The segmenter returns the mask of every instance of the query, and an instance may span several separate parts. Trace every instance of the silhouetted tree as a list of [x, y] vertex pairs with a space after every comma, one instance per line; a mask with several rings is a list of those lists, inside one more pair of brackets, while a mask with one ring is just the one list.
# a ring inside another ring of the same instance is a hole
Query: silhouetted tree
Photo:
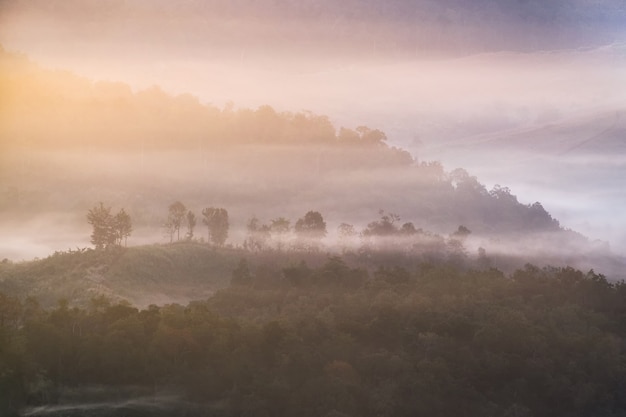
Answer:
[[88, 222], [93, 228], [91, 236], [91, 243], [95, 245], [96, 249], [102, 249], [107, 247], [116, 243], [117, 237], [114, 228], [114, 218], [111, 214], [111, 207], [105, 207], [101, 201], [99, 205], [89, 210], [87, 217]]
[[117, 240], [118, 244], [121, 245], [123, 239], [124, 241], [124, 247], [127, 243], [127, 237], [131, 235], [132, 229], [132, 225], [130, 216], [124, 211], [123, 207], [116, 215], [114, 219], [114, 227]]
[[418, 233], [418, 230], [417, 230], [412, 222], [408, 222], [403, 224], [399, 231], [402, 235], [408, 236], [412, 236]]
[[203, 222], [208, 228], [208, 236], [209, 242], [222, 247], [228, 236], [229, 223], [227, 210], [223, 208], [218, 208], [210, 207], [202, 210]]
[[256, 251], [261, 250], [265, 248], [270, 237], [270, 229], [268, 225], [260, 224], [260, 220], [253, 216], [247, 223], [247, 237], [244, 243], [244, 247], [249, 250]]
[[87, 217], [88, 223], [92, 225], [93, 229], [91, 236], [91, 242], [95, 245], [96, 249], [101, 249], [116, 245], [121, 245], [123, 239], [126, 244], [126, 238], [132, 233], [132, 225], [130, 216], [122, 208], [114, 217], [111, 213], [111, 208], [106, 206], [101, 202], [99, 205], [89, 210]]
[[188, 240], [192, 240], [194, 235], [194, 229], [197, 223], [197, 220], [195, 215], [192, 211], [188, 211], [186, 216], [187, 230], [187, 234], [186, 236]]
[[316, 211], [310, 211], [305, 214], [304, 218], [300, 218], [296, 223], [294, 229], [297, 236], [301, 243], [305, 244], [306, 246], [315, 247], [319, 244], [321, 239], [327, 235], [326, 224], [321, 214]]
[[399, 231], [395, 223], [401, 219], [398, 215], [391, 213], [385, 213], [384, 210], [379, 210], [380, 220], [373, 222], [369, 223], [363, 233], [364, 236], [390, 236], [395, 234]]
[[355, 227], [351, 224], [345, 223], [341, 223], [338, 227], [337, 231], [339, 242], [341, 246], [344, 251], [348, 249], [348, 247], [352, 244], [354, 239], [357, 235]]
[[460, 225], [456, 231], [452, 234], [452, 236], [458, 239], [463, 239], [471, 234], [471, 231], [466, 227], [464, 225]]
[[283, 217], [279, 217], [279, 218], [272, 220], [269, 228], [271, 233], [277, 242], [277, 249], [281, 250], [284, 242], [283, 241], [288, 232], [291, 230], [290, 221]]
[[163, 223], [164, 234], [167, 238], [168, 236], [171, 244], [173, 241], [173, 236], [176, 230], [174, 224], [170, 218], [168, 216], [168, 218], [164, 224]]
[[387, 138], [384, 132], [377, 129], [372, 129], [366, 126], [359, 126], [355, 129], [360, 135], [360, 139], [361, 143], [371, 145], [383, 145]]
[[172, 238], [175, 231], [177, 235], [177, 240], [180, 240], [180, 228], [187, 211], [185, 205], [179, 201], [176, 201], [169, 206], [169, 210], [168, 217], [166, 224], [166, 228], [169, 228], [171, 231], [170, 235]]
[[357, 144], [360, 139], [359, 133], [351, 129], [345, 128], [346, 127], [341, 127], [337, 136], [339, 143], [344, 144]]

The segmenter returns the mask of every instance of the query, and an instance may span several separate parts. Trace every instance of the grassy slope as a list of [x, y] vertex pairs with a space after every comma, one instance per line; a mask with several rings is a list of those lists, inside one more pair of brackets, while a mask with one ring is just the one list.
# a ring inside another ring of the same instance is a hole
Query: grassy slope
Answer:
[[54, 305], [60, 298], [65, 298], [76, 304], [85, 305], [93, 296], [104, 295], [117, 299], [124, 299], [138, 306], [176, 302], [186, 303], [190, 300], [206, 298], [217, 289], [227, 285], [232, 272], [241, 256], [238, 251], [216, 250], [207, 245], [192, 243], [180, 243], [169, 245], [154, 245], [123, 248], [108, 251], [58, 252], [44, 259], [28, 262], [0, 264], [0, 290], [21, 297], [35, 296], [44, 306]]

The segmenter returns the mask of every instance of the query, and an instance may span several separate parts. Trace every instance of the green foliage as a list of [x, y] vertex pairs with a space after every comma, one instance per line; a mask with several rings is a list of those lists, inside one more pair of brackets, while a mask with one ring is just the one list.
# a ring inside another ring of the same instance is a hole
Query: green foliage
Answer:
[[166, 222], [164, 226], [166, 232], [170, 238], [170, 244], [173, 240], [174, 234], [176, 234], [176, 241], [180, 240], [180, 229], [186, 216], [187, 210], [184, 204], [179, 201], [176, 201], [170, 205], [168, 209], [168, 214]]
[[299, 238], [307, 240], [310, 239], [321, 239], [327, 234], [325, 221], [320, 213], [316, 211], [310, 211], [305, 214], [304, 218], [298, 219], [295, 225], [295, 231]]
[[115, 216], [113, 221], [117, 244], [120, 246], [123, 240], [126, 247], [126, 240], [130, 235], [132, 231], [132, 225], [130, 216], [126, 213], [123, 207]]
[[209, 241], [218, 246], [223, 246], [228, 236], [229, 223], [227, 210], [223, 208], [208, 207], [202, 210], [203, 222], [207, 227]]
[[391, 213], [385, 213], [384, 210], [380, 210], [379, 215], [381, 216], [380, 220], [369, 223], [363, 233], [364, 236], [377, 236], [382, 237], [387, 236], [391, 236], [398, 233], [398, 229], [395, 223], [401, 219], [398, 215]]
[[59, 298], [68, 298], [73, 305], [86, 306], [95, 295], [105, 295], [115, 300], [125, 299], [142, 306], [152, 303], [162, 303], [168, 300], [186, 302], [192, 299], [207, 297], [215, 290], [228, 285], [232, 271], [243, 254], [241, 251], [222, 250], [216, 251], [207, 245], [193, 242], [180, 242], [169, 245], [158, 245], [136, 246], [125, 248], [116, 246], [105, 251], [82, 249], [56, 253], [44, 259], [33, 261], [0, 265], [0, 291], [25, 299], [30, 296], [36, 297], [44, 307], [53, 306]]
[[197, 220], [195, 215], [192, 211], [188, 211], [186, 217], [187, 231], [188, 229], [186, 236], [187, 240], [192, 240], [194, 236], [194, 229], [197, 223]]
[[95, 245], [96, 249], [100, 249], [109, 248], [115, 245], [120, 246], [123, 240], [126, 244], [127, 237], [132, 233], [132, 223], [130, 217], [123, 208], [115, 215], [111, 215], [111, 207], [105, 207], [101, 201], [99, 205], [94, 207], [88, 211], [87, 218], [89, 224], [92, 225], [93, 230], [91, 236], [91, 243]]
[[270, 233], [270, 226], [261, 224], [259, 218], [253, 217], [248, 220], [246, 227], [247, 231], [247, 236], [244, 242], [244, 249], [251, 251], [259, 251], [267, 248], [268, 242], [271, 236]]
[[466, 415], [470, 416], [503, 415], [563, 416], [620, 415], [626, 407], [623, 392], [626, 375], [626, 354], [622, 348], [625, 341], [626, 295], [623, 283], [612, 284], [592, 271], [586, 274], [570, 268], [538, 268], [530, 265], [509, 277], [496, 270], [463, 271], [446, 264], [424, 265], [412, 272], [400, 267], [378, 269], [370, 280], [365, 272], [350, 267], [336, 256], [315, 269], [303, 263], [284, 269], [272, 288], [255, 288], [260, 273], [252, 274], [249, 263], [242, 258], [232, 275], [247, 282], [222, 290], [206, 301], [182, 305], [151, 306], [142, 310], [101, 297], [93, 299], [88, 309], [71, 308], [64, 301], [48, 311], [2, 294], [0, 329], [0, 412], [9, 416], [25, 405], [49, 404], [62, 400], [59, 393], [71, 386], [145, 387], [150, 390], [175, 386], [189, 399], [185, 415], [211, 415], [213, 405], [219, 404], [220, 415], [359, 415], [363, 416]]
[[280, 250], [283, 248], [287, 236], [291, 230], [291, 221], [283, 217], [280, 217], [272, 220], [269, 226], [269, 232], [272, 237], [276, 242], [277, 249]]

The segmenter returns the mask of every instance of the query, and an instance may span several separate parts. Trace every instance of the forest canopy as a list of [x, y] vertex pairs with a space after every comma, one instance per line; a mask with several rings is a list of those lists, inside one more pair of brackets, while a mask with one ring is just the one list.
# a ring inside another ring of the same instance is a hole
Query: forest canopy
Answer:
[[[335, 256], [312, 268], [305, 263], [273, 270], [248, 269], [244, 261], [233, 271], [233, 284], [205, 301], [138, 308], [97, 296], [83, 309], [62, 301], [54, 308], [42, 309], [34, 298], [22, 300], [0, 293], [0, 367], [0, 412], [8, 416], [25, 406], [64, 404], [75, 394], [86, 403], [73, 405], [77, 416], [89, 406], [93, 413], [124, 414], [129, 407], [141, 416], [156, 412], [230, 416], [252, 413], [256, 415], [445, 416], [461, 414], [471, 416], [524, 415], [541, 417], [603, 415], [620, 415], [626, 407], [623, 392], [626, 373], [624, 352], [625, 284], [613, 284], [592, 271], [586, 274], [571, 268], [540, 268], [529, 265], [507, 277], [498, 270], [459, 270], [447, 264], [423, 264], [413, 271], [400, 267], [380, 268], [371, 275]], [[104, 387], [95, 406], [86, 387]], [[127, 399], [139, 393], [149, 397], [148, 403], [134, 405]], [[159, 397], [170, 394], [175, 386], [177, 399], [163, 405]], [[29, 415], [40, 415], [35, 408]]]

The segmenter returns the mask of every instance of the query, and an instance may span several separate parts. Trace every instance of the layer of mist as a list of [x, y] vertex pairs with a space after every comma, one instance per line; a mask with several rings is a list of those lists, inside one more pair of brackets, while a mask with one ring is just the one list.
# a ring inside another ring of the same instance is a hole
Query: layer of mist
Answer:
[[[194, 94], [179, 97], [180, 113], [193, 114], [201, 103], [213, 103], [218, 108], [255, 108], [269, 103], [280, 112], [305, 109], [328, 116], [334, 126], [374, 125], [389, 134], [389, 142], [410, 151], [417, 160], [440, 160], [448, 170], [463, 166], [487, 185], [506, 184], [525, 202], [539, 201], [565, 225], [596, 239], [608, 240], [616, 251], [625, 252], [624, 220], [616, 208], [624, 204], [619, 192], [624, 165], [611, 163], [623, 153], [619, 148], [597, 140], [595, 150], [586, 145], [566, 154], [551, 152], [552, 145], [572, 139], [589, 140], [601, 129], [610, 128], [612, 121], [589, 121], [596, 115], [623, 111], [626, 99], [620, 86], [625, 85], [624, 10], [619, 1], [597, 3], [556, 1], [546, 5], [533, 2], [405, 2], [288, 2], [260, 6], [252, 2], [152, 2], [133, 1], [103, 5], [96, 2], [2, 2], [0, 40], [8, 50], [24, 52], [46, 67], [59, 69], [51, 91], [62, 87], [70, 100], [86, 107], [79, 97], [92, 89], [87, 81], [79, 86], [63, 70], [71, 70], [96, 80], [109, 80], [98, 85], [99, 93], [119, 98], [103, 109], [91, 92], [92, 108], [108, 113], [131, 95], [157, 84], [169, 92]], [[30, 109], [53, 108], [42, 120], [6, 115], [4, 135], [25, 139], [36, 125], [59, 136], [90, 135], [92, 115], [72, 118], [75, 109], [57, 105], [44, 88], [23, 105]], [[129, 137], [178, 136], [177, 128], [149, 129], [150, 116], [137, 128], [137, 114], [126, 107], [127, 118], [96, 119], [95, 127], [117, 142]], [[514, 135], [525, 130], [523, 152], [492, 140], [482, 146], [472, 146], [477, 138]], [[146, 107], [159, 100], [159, 89], [143, 91]], [[24, 84], [12, 79], [2, 87], [8, 97], [14, 89], [24, 89]], [[550, 131], [551, 124], [576, 126], [564, 133]], [[195, 132], [211, 131], [211, 122]], [[22, 75], [32, 74], [32, 69], [22, 68]], [[48, 122], [66, 118], [62, 124]], [[39, 82], [50, 85], [50, 78]]]
[[[623, 253], [626, 247], [626, 237], [623, 226], [626, 220], [622, 212], [616, 209], [625, 203], [623, 191], [625, 186], [623, 174], [626, 170], [625, 148], [623, 137], [626, 127], [623, 107], [616, 107], [521, 129], [512, 129], [486, 135], [480, 135], [445, 146], [432, 146], [423, 152], [434, 158], [449, 161], [454, 164], [462, 164], [488, 183], [505, 183], [521, 195], [533, 194], [566, 226], [581, 232], [593, 238], [608, 240], [616, 251]], [[500, 161], [496, 165], [491, 161]]]
[[[333, 233], [341, 223], [353, 224], [358, 232], [375, 219], [377, 210], [383, 209], [424, 230], [446, 236], [462, 224], [479, 237], [495, 243], [494, 252], [509, 250], [516, 256], [523, 250], [516, 245], [522, 233], [557, 233], [556, 240], [549, 245], [535, 245], [545, 253], [553, 253], [560, 259], [573, 258], [566, 252], [584, 253], [607, 247], [564, 232], [541, 204], [520, 203], [510, 189], [494, 184], [489, 191], [478, 179], [462, 169], [446, 171], [440, 163], [415, 159], [411, 154], [388, 143], [393, 141], [382, 131], [361, 125], [353, 129], [334, 126], [328, 117], [309, 112], [279, 112], [266, 105], [253, 110], [205, 105], [191, 95], [172, 96], [155, 87], [134, 93], [126, 84], [89, 81], [70, 73], [44, 70], [15, 54], [3, 53], [3, 80], [8, 92], [2, 113], [3, 161], [0, 177], [3, 184], [3, 257], [16, 260], [45, 256], [54, 251], [89, 246], [90, 229], [85, 217], [88, 210], [101, 201], [117, 210], [124, 208], [133, 218], [134, 232], [129, 244], [167, 242], [163, 229], [169, 204], [179, 200], [198, 215], [204, 207], [224, 207], [229, 211], [231, 226], [228, 243], [238, 247], [246, 238], [246, 223], [253, 215], [266, 222], [283, 216], [293, 223], [309, 210], [321, 211], [331, 230], [326, 245], [334, 247]], [[505, 147], [515, 141], [484, 139], [450, 142], [443, 150], [466, 149], [464, 156], [481, 155], [483, 159], [459, 160], [459, 165], [471, 166], [489, 179], [501, 170], [488, 162], [500, 149], [507, 164], [521, 153]], [[567, 138], [580, 152], [585, 132]], [[534, 159], [534, 148], [530, 146], [526, 162]], [[613, 131], [619, 132], [618, 122], [613, 121]], [[484, 171], [487, 166], [494, 166], [493, 172]], [[489, 143], [485, 151], [477, 147]]]

